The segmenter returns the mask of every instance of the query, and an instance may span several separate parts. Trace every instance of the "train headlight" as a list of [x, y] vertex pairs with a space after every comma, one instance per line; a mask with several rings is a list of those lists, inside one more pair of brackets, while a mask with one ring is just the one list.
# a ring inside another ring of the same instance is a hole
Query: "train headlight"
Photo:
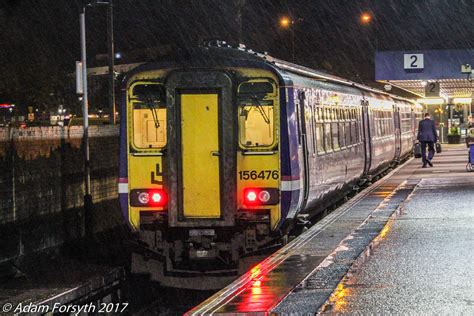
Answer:
[[271, 197], [270, 193], [268, 191], [264, 190], [262, 190], [258, 195], [258, 199], [263, 203], [265, 203], [269, 201]]
[[167, 207], [168, 197], [166, 191], [163, 189], [134, 189], [136, 190], [131, 190], [130, 195], [130, 206], [136, 206], [141, 207], [139, 206], [152, 207]]
[[243, 192], [243, 203], [247, 206], [271, 205], [279, 204], [279, 193], [278, 189], [274, 188], [246, 188]]
[[149, 196], [148, 192], [142, 192], [138, 194], [138, 201], [142, 204], [148, 204], [150, 200], [150, 194]]

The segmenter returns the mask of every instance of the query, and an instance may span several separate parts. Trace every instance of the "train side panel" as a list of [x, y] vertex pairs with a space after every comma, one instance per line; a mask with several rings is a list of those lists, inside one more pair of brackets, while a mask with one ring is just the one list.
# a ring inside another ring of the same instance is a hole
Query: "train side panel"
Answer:
[[293, 93], [299, 118], [298, 126], [299, 132], [305, 137], [300, 137], [298, 146], [305, 149], [300, 152], [306, 153], [306, 161], [302, 158], [301, 165], [308, 180], [304, 189], [304, 211], [313, 215], [322, 210], [347, 193], [361, 178], [364, 167], [364, 149], [361, 128], [360, 116], [362, 95], [358, 90], [294, 76], [295, 88]]
[[412, 104], [408, 102], [396, 100], [396, 105], [398, 109], [399, 113], [400, 127], [400, 143], [401, 141], [400, 160], [411, 154], [413, 146], [413, 142], [412, 119], [411, 120], [412, 113]]
[[393, 101], [391, 98], [381, 95], [370, 94], [367, 98], [368, 102], [369, 120], [371, 135], [371, 161], [369, 173], [371, 175], [377, 175], [388, 167], [396, 159], [396, 141], [394, 120]]

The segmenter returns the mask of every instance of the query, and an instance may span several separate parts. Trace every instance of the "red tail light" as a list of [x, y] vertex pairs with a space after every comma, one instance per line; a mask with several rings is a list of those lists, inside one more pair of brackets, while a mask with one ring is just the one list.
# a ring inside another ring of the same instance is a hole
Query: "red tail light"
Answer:
[[152, 206], [166, 206], [167, 202], [167, 195], [165, 191], [160, 189], [154, 189], [156, 190], [151, 190], [149, 191], [150, 197], [150, 203], [148, 203]]
[[130, 202], [131, 206], [138, 206], [159, 207], [166, 207], [168, 200], [167, 192], [163, 189], [138, 189], [136, 190], [132, 190], [130, 194]]
[[277, 189], [273, 188], [246, 188], [243, 192], [243, 200], [244, 204], [248, 206], [269, 205], [273, 205], [278, 204], [279, 200], [279, 193]]
[[258, 201], [257, 196], [258, 198], [258, 190], [254, 189], [248, 189], [244, 190], [244, 200], [245, 204], [259, 204]]

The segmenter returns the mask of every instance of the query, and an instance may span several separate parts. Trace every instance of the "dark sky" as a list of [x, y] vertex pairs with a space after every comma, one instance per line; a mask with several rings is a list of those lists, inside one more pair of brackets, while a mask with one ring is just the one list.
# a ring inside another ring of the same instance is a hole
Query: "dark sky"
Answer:
[[[238, 41], [239, 31], [237, 3], [243, 1], [242, 18], [242, 40], [248, 47], [258, 51], [266, 51], [279, 58], [291, 60], [291, 32], [278, 27], [278, 17], [290, 13], [297, 22], [294, 26], [295, 38], [295, 61], [306, 66], [322, 69], [357, 81], [366, 82], [374, 80], [373, 59], [375, 50], [470, 48], [474, 30], [474, 9], [471, 1], [461, 0], [290, 0], [115, 0], [115, 33], [116, 49], [125, 52], [125, 61], [144, 61], [131, 59], [127, 52], [150, 47], [182, 47], [195, 45], [204, 38], [219, 38], [233, 42]], [[44, 103], [47, 95], [64, 81], [64, 75], [74, 71], [74, 61], [80, 58], [78, 13], [84, 2], [76, 0], [3, 0], [0, 4], [0, 71], [0, 98], [12, 100], [21, 103]], [[106, 16], [104, 7], [88, 8], [87, 17], [88, 54], [92, 64], [94, 55], [106, 52]], [[359, 18], [361, 12], [371, 12], [375, 18], [370, 25], [360, 25]]]

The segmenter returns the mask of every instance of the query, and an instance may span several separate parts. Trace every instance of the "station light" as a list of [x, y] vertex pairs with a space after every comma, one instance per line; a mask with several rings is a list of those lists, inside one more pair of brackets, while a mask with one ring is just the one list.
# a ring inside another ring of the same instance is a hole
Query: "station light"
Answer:
[[464, 98], [459, 97], [457, 98], [453, 98], [453, 103], [456, 104], [471, 104], [472, 102], [472, 98], [466, 98], [468, 97]]
[[282, 28], [288, 28], [292, 22], [290, 18], [286, 16], [280, 18], [279, 23]]
[[363, 12], [360, 16], [360, 22], [363, 24], [368, 24], [370, 23], [372, 19], [372, 15], [371, 14], [367, 12]]
[[417, 102], [422, 104], [429, 105], [438, 105], [443, 104], [447, 101], [443, 98], [420, 98], [422, 99], [417, 99]]

